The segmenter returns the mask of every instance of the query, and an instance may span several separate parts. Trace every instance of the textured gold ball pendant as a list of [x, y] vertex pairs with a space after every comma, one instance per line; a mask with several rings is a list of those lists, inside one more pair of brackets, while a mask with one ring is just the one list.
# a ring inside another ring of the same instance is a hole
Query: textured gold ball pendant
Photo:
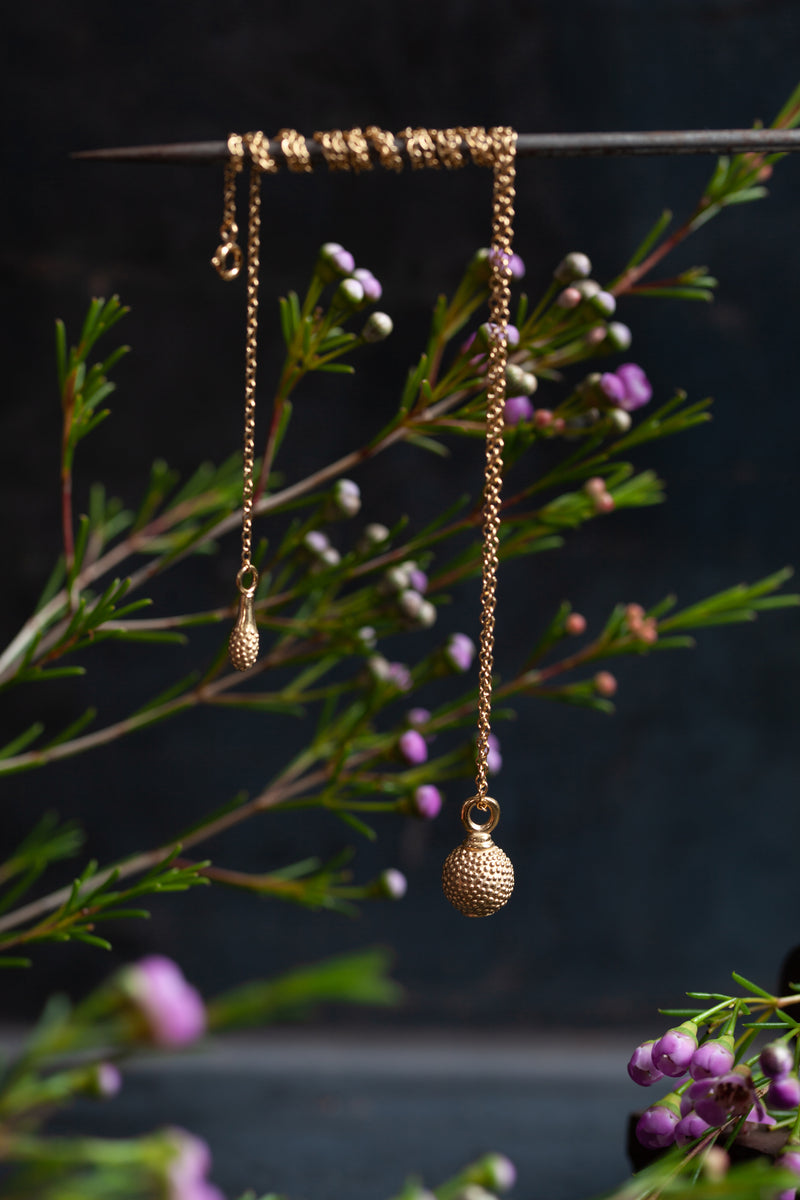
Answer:
[[491, 834], [499, 819], [499, 805], [489, 797], [483, 803], [490, 813], [489, 819], [482, 825], [474, 821], [471, 815], [473, 807], [483, 807], [476, 796], [462, 806], [462, 820], [469, 833], [464, 841], [450, 853], [443, 866], [442, 882], [445, 896], [464, 916], [483, 917], [492, 915], [508, 902], [514, 888], [514, 871], [511, 861], [502, 849], [494, 843]]
[[[259, 646], [259, 635], [254, 613], [253, 603], [258, 581], [258, 573], [251, 567], [241, 569], [237, 576], [236, 583], [240, 593], [239, 607], [236, 623], [230, 635], [228, 645], [230, 661], [236, 670], [245, 671], [254, 666], [258, 658]], [[248, 572], [251, 576], [251, 583], [246, 588], [243, 583], [243, 576]]]

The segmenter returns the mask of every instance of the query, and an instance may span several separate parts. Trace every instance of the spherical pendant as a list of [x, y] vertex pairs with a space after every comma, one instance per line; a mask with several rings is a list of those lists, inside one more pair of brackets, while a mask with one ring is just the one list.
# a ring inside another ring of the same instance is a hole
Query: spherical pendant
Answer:
[[[482, 804], [475, 796], [462, 807], [462, 820], [469, 833], [464, 841], [450, 853], [444, 864], [442, 879], [444, 892], [448, 900], [466, 916], [481, 917], [493, 915], [510, 899], [514, 885], [514, 872], [512, 863], [503, 850], [495, 844], [490, 835], [499, 818], [499, 804], [488, 797]], [[471, 815], [473, 806], [490, 810], [489, 820], [482, 825], [474, 821]]]

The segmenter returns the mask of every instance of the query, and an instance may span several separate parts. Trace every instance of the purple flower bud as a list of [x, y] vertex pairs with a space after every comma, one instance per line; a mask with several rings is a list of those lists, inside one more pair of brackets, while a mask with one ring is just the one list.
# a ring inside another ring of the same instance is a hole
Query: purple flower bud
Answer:
[[601, 290], [599, 290], [591, 299], [591, 303], [593, 308], [602, 315], [608, 317], [614, 314], [616, 307], [616, 300], [612, 293]]
[[431, 718], [431, 711], [422, 706], [411, 708], [406, 715], [406, 720], [410, 726], [417, 726], [426, 724]]
[[671, 1108], [658, 1103], [644, 1111], [636, 1124], [636, 1138], [644, 1146], [651, 1149], [656, 1149], [669, 1146], [675, 1141], [676, 1131], [679, 1121], [678, 1115]]
[[[493, 338], [499, 330], [499, 326], [491, 322], [487, 322], [479, 327], [478, 334], [482, 345], [488, 347]], [[514, 325], [510, 323], [506, 325], [506, 334], [507, 344], [509, 348], [515, 348], [519, 345], [520, 337], [518, 328]]]
[[174, 1147], [174, 1155], [166, 1169], [167, 1194], [168, 1200], [224, 1200], [222, 1193], [205, 1178], [211, 1166], [211, 1157], [207, 1144], [201, 1139], [181, 1129], [176, 1128], [168, 1131], [170, 1140]]
[[411, 729], [401, 735], [398, 745], [402, 755], [410, 765], [418, 765], [426, 761], [428, 756], [427, 745], [423, 736], [417, 730]]
[[655, 1040], [648, 1040], [636, 1047], [627, 1066], [628, 1074], [633, 1081], [641, 1086], [650, 1086], [662, 1078], [664, 1073], [654, 1067], [652, 1061], [652, 1050]]
[[612, 322], [607, 327], [607, 335], [609, 343], [617, 350], [625, 350], [630, 347], [632, 340], [632, 335], [628, 326], [619, 322]]
[[607, 373], [600, 375], [599, 386], [604, 395], [615, 404], [622, 404], [626, 397], [626, 390], [623, 382], [616, 373]]
[[687, 1070], [697, 1047], [696, 1028], [691, 1022], [686, 1022], [682, 1026], [669, 1030], [654, 1044], [652, 1052], [652, 1061], [656, 1069], [673, 1078], [682, 1076]]
[[785, 1150], [776, 1161], [776, 1166], [792, 1171], [800, 1177], [800, 1149], [796, 1146]]
[[587, 255], [580, 252], [571, 252], [563, 258], [554, 271], [554, 277], [559, 283], [568, 284], [578, 279], [584, 278], [591, 273], [591, 262]]
[[774, 1200], [796, 1200], [797, 1196], [797, 1190], [793, 1188], [790, 1188], [774, 1194]]
[[89, 1083], [87, 1090], [96, 1097], [105, 1098], [111, 1098], [118, 1094], [122, 1086], [122, 1076], [118, 1068], [111, 1062], [100, 1062], [93, 1066]]
[[724, 1074], [733, 1068], [735, 1058], [732, 1048], [722, 1039], [707, 1041], [698, 1047], [692, 1056], [689, 1072], [696, 1081]]
[[481, 1182], [493, 1190], [506, 1191], [513, 1187], [517, 1177], [517, 1172], [514, 1163], [503, 1154], [492, 1153], [484, 1156], [477, 1165], [481, 1171]]
[[399, 900], [407, 893], [407, 880], [404, 874], [395, 868], [388, 868], [382, 872], [377, 881], [379, 894], [387, 898]]
[[487, 770], [492, 775], [499, 773], [502, 768], [502, 756], [500, 750], [500, 743], [495, 734], [489, 732], [488, 739]]
[[428, 576], [419, 567], [413, 566], [409, 573], [409, 582], [411, 587], [418, 592], [424, 594], [428, 586]]
[[352, 272], [353, 277], [362, 285], [364, 297], [371, 302], [376, 302], [381, 298], [382, 292], [382, 288], [380, 283], [370, 270], [363, 268], [358, 268]]
[[172, 960], [160, 955], [150, 955], [122, 971], [120, 978], [122, 989], [132, 1001], [144, 1019], [150, 1039], [158, 1045], [181, 1046], [195, 1041], [205, 1032], [206, 1024], [205, 1008], [199, 992], [187, 982], [180, 969]]
[[419, 787], [413, 792], [413, 809], [416, 815], [427, 820], [431, 820], [437, 817], [442, 807], [442, 797], [438, 788], [434, 785], [426, 784]]
[[708, 1123], [695, 1112], [690, 1112], [682, 1118], [675, 1128], [675, 1140], [679, 1146], [684, 1146], [702, 1136], [710, 1127]]
[[616, 375], [621, 381], [625, 390], [625, 395], [620, 406], [627, 411], [634, 411], [648, 403], [652, 397], [652, 387], [644, 371], [637, 363], [626, 363], [617, 368]]
[[534, 409], [527, 395], [520, 395], [506, 398], [504, 406], [504, 421], [507, 426], [513, 427], [522, 422], [530, 421], [533, 417]]
[[508, 253], [494, 248], [489, 251], [488, 260], [493, 265], [498, 260], [505, 263], [509, 267], [511, 279], [517, 280], [523, 278], [526, 272], [525, 264], [518, 254], [514, 253]]
[[794, 1053], [790, 1046], [784, 1041], [775, 1041], [764, 1046], [759, 1057], [759, 1062], [761, 1069], [765, 1075], [771, 1078], [778, 1078], [791, 1072], [794, 1066]]
[[768, 1108], [786, 1111], [797, 1108], [800, 1104], [800, 1081], [796, 1074], [788, 1074], [772, 1080], [765, 1097], [765, 1102]]
[[306, 548], [313, 554], [320, 557], [330, 546], [329, 538], [322, 531], [316, 530], [311, 530], [304, 535], [303, 542]]
[[322, 246], [319, 255], [318, 271], [323, 278], [329, 282], [337, 276], [348, 275], [353, 271], [355, 263], [352, 255], [339, 244], [334, 242], [329, 242]]
[[437, 610], [433, 604], [427, 600], [423, 600], [418, 613], [417, 618], [418, 624], [425, 628], [430, 628], [435, 624], [437, 617]]
[[462, 633], [454, 633], [450, 637], [445, 648], [445, 656], [453, 667], [460, 672], [466, 672], [470, 667], [475, 654], [475, 646], [472, 640], [466, 635]]
[[401, 691], [405, 692], [410, 690], [412, 685], [411, 673], [406, 665], [400, 662], [389, 662], [388, 682], [390, 682]]
[[386, 339], [393, 332], [393, 321], [387, 313], [381, 312], [372, 312], [361, 330], [361, 338], [368, 343], [376, 343]]

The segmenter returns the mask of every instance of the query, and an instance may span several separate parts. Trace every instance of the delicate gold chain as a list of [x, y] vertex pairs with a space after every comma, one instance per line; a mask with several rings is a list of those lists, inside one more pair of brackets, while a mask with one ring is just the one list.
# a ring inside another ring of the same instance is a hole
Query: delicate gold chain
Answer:
[[[486, 808], [489, 741], [491, 712], [494, 637], [504, 441], [503, 435], [507, 353], [507, 327], [510, 315], [511, 248], [513, 235], [516, 135], [511, 128], [500, 127], [491, 131], [494, 144], [493, 167], [494, 177], [490, 293], [490, 324], [489, 361], [487, 377], [486, 445], [483, 520], [481, 623], [479, 659], [478, 732], [476, 756], [476, 791], [478, 808]], [[472, 149], [470, 131], [465, 131], [465, 139]]]
[[251, 163], [249, 187], [248, 226], [246, 330], [245, 353], [245, 389], [243, 455], [242, 559], [242, 572], [252, 571], [252, 514], [254, 485], [255, 425], [257, 361], [261, 209], [261, 171], [254, 159]]

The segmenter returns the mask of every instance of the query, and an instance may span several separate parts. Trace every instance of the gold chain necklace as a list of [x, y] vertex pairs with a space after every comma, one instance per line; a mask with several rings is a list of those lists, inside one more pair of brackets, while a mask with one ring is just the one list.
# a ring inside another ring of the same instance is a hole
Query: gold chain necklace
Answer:
[[[499, 820], [499, 803], [488, 795], [488, 766], [503, 454], [503, 432], [515, 188], [516, 133], [510, 128], [459, 127], [441, 130], [409, 127], [396, 136], [372, 125], [365, 128], [314, 133], [330, 171], [372, 171], [375, 162], [388, 170], [402, 170], [404, 150], [412, 169], [460, 168], [468, 159], [493, 171], [492, 245], [490, 255], [490, 310], [482, 537], [482, 571], [476, 764], [476, 794], [462, 805], [461, 818], [468, 836], [448, 857], [443, 868], [443, 887], [448, 900], [466, 916], [491, 916], [509, 900], [514, 882], [513, 864], [490, 837]], [[229, 136], [220, 242], [212, 262], [223, 279], [233, 279], [240, 273], [242, 257], [236, 221], [236, 178], [249, 159], [249, 180], [241, 566], [235, 579], [240, 599], [237, 618], [228, 643], [231, 661], [236, 670], [247, 670], [257, 662], [259, 638], [253, 603], [259, 575], [251, 560], [257, 356], [261, 175], [279, 170], [263, 132]], [[305, 174], [312, 170], [306, 139], [295, 130], [282, 129], [276, 139], [289, 170]], [[475, 811], [489, 814], [483, 822], [476, 820]]]

